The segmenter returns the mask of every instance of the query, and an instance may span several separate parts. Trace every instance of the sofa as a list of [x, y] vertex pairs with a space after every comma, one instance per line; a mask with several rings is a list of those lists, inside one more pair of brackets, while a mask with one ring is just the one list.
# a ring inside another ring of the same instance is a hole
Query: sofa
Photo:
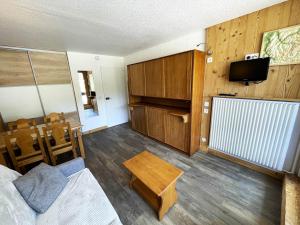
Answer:
[[45, 213], [41, 214], [36, 213], [33, 209], [29, 207], [12, 182], [20, 176], [23, 176], [21, 174], [4, 166], [0, 165], [0, 224], [7, 224], [29, 225], [33, 224], [50, 225], [69, 225], [74, 224], [79, 225], [122, 225], [117, 214], [103, 190], [91, 173], [89, 169], [84, 167], [84, 162], [80, 157], [69, 162], [57, 166], [61, 171], [69, 180], [67, 184], [54, 202]]

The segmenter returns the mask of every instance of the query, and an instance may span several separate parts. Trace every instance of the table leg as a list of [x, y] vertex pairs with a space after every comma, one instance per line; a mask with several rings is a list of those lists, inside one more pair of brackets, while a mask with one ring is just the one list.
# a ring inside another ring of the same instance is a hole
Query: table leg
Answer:
[[164, 192], [162, 196], [160, 196], [160, 207], [158, 212], [158, 216], [159, 220], [162, 220], [163, 216], [167, 213], [170, 207], [173, 206], [177, 199], [176, 184], [176, 182], [173, 183], [173, 184], [169, 186], [167, 190]]
[[7, 166], [7, 164], [2, 152], [0, 152], [0, 164], [6, 166]]
[[136, 179], [136, 178], [132, 173], [131, 178], [129, 183], [129, 187], [132, 188], [133, 188], [133, 183]]
[[83, 158], [87, 157], [85, 155], [85, 151], [82, 138], [82, 134], [80, 129], [81, 128], [77, 129], [76, 133], [77, 133], [78, 142], [80, 150], [81, 156]]

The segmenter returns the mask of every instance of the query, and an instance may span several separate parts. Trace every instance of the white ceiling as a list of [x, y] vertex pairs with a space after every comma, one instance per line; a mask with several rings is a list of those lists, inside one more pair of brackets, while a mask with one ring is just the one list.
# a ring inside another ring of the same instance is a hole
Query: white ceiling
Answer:
[[0, 45], [59, 51], [74, 51], [113, 55], [124, 55], [174, 39], [186, 34], [198, 31], [207, 27], [257, 10], [283, 1], [280, 0], [105, 0], [0, 0]]

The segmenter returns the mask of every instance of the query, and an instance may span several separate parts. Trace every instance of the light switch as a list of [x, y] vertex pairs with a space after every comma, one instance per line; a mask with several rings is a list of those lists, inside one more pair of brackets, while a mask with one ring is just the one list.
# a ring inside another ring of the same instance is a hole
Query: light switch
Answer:
[[203, 137], [201, 138], [202, 142], [206, 142], [207, 141], [205, 137]]
[[210, 111], [206, 108], [204, 108], [204, 113], [207, 114], [208, 114], [208, 111]]
[[204, 104], [205, 107], [209, 107], [209, 102], [207, 101], [205, 101]]

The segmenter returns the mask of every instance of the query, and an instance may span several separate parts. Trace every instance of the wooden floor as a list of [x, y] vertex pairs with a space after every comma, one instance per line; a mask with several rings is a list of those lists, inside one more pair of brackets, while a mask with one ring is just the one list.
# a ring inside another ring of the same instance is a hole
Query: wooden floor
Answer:
[[[217, 157], [199, 152], [190, 157], [175, 151], [153, 140], [131, 130], [127, 123], [91, 134], [85, 135], [84, 140], [87, 154], [86, 165], [92, 172], [106, 193], [124, 225], [148, 225], [162, 224], [169, 225], [212, 224], [219, 225], [226, 224], [230, 225], [241, 224], [258, 225], [280, 224], [281, 188], [281, 181], [253, 171]], [[130, 175], [121, 163], [146, 149], [183, 170], [185, 174], [177, 181], [178, 201], [161, 222], [158, 221], [155, 213], [128, 185]]]

